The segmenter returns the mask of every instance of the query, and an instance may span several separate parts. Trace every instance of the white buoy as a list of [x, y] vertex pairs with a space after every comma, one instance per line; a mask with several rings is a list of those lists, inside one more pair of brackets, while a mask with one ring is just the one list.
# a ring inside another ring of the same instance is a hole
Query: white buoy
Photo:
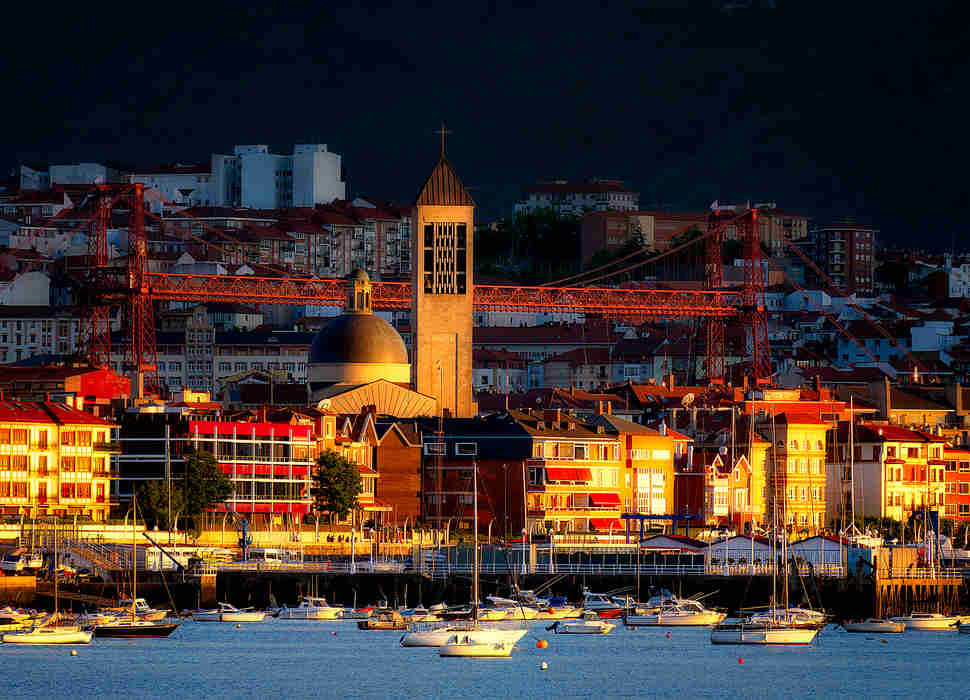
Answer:
[[71, 656], [77, 656], [77, 650], [73, 649], [71, 651]]
[[546, 670], [548, 669], [548, 665], [546, 662], [542, 662], [540, 665], [540, 669], [542, 670]]

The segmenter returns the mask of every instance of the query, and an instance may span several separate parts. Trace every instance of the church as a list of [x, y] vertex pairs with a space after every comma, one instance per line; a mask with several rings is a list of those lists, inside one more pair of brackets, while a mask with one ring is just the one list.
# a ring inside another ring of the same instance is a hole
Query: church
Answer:
[[474, 203], [446, 157], [443, 140], [441, 158], [415, 200], [413, 219], [415, 225], [412, 240], [411, 318], [414, 360], [410, 362], [405, 344], [393, 326], [373, 313], [373, 286], [365, 271], [355, 271], [347, 281], [344, 313], [323, 326], [314, 339], [309, 354], [309, 379], [312, 402], [321, 408], [345, 414], [358, 413], [363, 406], [375, 406], [377, 414], [405, 418], [440, 415], [472, 418], [478, 411], [473, 399], [472, 335]]

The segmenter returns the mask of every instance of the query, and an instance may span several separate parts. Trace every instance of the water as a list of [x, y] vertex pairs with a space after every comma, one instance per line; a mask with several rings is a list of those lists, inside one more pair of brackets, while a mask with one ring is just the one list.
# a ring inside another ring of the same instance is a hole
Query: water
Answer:
[[[187, 623], [168, 640], [95, 640], [91, 645], [76, 647], [28, 647], [0, 645], [4, 698], [72, 697], [89, 698], [281, 698], [342, 697], [377, 698], [476, 697], [499, 698], [645, 697], [656, 698], [900, 698], [967, 697], [966, 662], [970, 636], [949, 632], [913, 632], [892, 636], [851, 635], [831, 628], [820, 635], [820, 645], [807, 648], [783, 648], [711, 646], [707, 629], [618, 629], [607, 636], [555, 635], [537, 623], [508, 659], [440, 659], [436, 649], [404, 649], [398, 645], [401, 632], [363, 632], [352, 622], [308, 622], [270, 620], [260, 624]], [[549, 640], [549, 649], [534, 648], [539, 638]], [[550, 667], [545, 671], [538, 669], [543, 660]]]

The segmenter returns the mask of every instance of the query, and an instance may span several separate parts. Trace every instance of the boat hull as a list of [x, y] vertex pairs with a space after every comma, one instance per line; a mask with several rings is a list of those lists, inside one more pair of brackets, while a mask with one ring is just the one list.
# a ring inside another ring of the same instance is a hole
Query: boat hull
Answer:
[[87, 644], [91, 642], [92, 632], [82, 630], [56, 631], [42, 631], [7, 633], [2, 635], [2, 642], [9, 644], [43, 645], [56, 644]]
[[483, 644], [508, 642], [514, 645], [526, 634], [528, 630], [470, 629], [458, 629], [450, 627], [442, 629], [410, 631], [401, 637], [400, 644], [405, 647], [440, 647], [457, 634], [470, 638], [474, 642]]
[[278, 616], [279, 619], [300, 620], [335, 620], [345, 616], [341, 616], [341, 609], [336, 608], [332, 609], [309, 610], [293, 609], [281, 610]]
[[892, 622], [878, 623], [862, 622], [860, 623], [846, 623], [842, 625], [846, 632], [851, 633], [891, 634], [900, 634], [904, 632], [906, 628], [905, 623], [896, 623]]
[[179, 627], [180, 623], [153, 623], [149, 625], [132, 625], [128, 624], [120, 625], [100, 625], [94, 629], [94, 636], [100, 638], [163, 638], [168, 637]]
[[711, 644], [736, 645], [769, 645], [802, 646], [811, 644], [818, 634], [818, 630], [809, 628], [741, 624], [713, 628], [711, 634]]
[[560, 634], [605, 635], [612, 631], [617, 625], [606, 622], [592, 623], [578, 622], [576, 623], [568, 623], [556, 625], [555, 633]]
[[460, 636], [452, 635], [452, 640], [439, 647], [439, 656], [446, 658], [502, 658], [510, 656], [515, 644], [507, 641], [493, 642], [477, 642], [463, 634]]
[[952, 631], [959, 622], [958, 618], [955, 617], [951, 618], [927, 619], [916, 620], [906, 619], [893, 619], [894, 622], [904, 622], [906, 630], [931, 631]]
[[726, 617], [726, 613], [714, 612], [707, 613], [694, 613], [679, 615], [672, 614], [668, 615], [661, 614], [649, 615], [628, 615], [624, 616], [624, 622], [627, 627], [709, 627], [719, 624]]

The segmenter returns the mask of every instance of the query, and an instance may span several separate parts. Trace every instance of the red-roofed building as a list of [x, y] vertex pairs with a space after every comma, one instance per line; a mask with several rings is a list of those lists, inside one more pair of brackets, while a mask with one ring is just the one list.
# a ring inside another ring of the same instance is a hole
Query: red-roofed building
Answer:
[[19, 401], [0, 397], [0, 512], [5, 515], [20, 515], [31, 518], [46, 516], [87, 516], [97, 521], [106, 520], [110, 506], [110, 484], [113, 477], [110, 454], [115, 451], [112, 435], [115, 425], [64, 403], [48, 401]]
[[925, 507], [942, 513], [945, 501], [946, 465], [943, 438], [925, 432], [888, 424], [866, 423], [855, 425], [851, 431], [852, 449], [850, 453], [850, 424], [842, 422], [837, 431], [832, 431], [826, 462], [828, 481], [829, 518], [846, 518], [854, 510], [856, 515], [887, 517], [904, 521], [914, 512]]
[[0, 365], [0, 396], [14, 397], [23, 401], [39, 401], [51, 396], [68, 397], [81, 403], [88, 412], [102, 416], [109, 415], [112, 401], [129, 398], [130, 394], [130, 380], [111, 370], [87, 367], [31, 366]]

